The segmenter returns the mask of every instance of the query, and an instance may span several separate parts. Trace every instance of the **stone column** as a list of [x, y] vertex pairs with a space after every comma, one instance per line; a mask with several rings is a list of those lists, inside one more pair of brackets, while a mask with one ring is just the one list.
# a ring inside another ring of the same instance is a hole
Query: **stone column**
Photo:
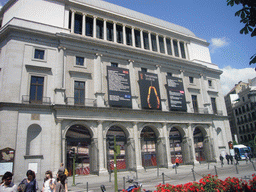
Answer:
[[75, 21], [75, 10], [71, 9], [71, 33], [74, 33]]
[[[54, 170], [56, 170], [56, 174], [58, 169], [60, 167], [61, 159], [62, 150], [61, 148], [63, 144], [62, 145], [61, 138], [62, 138], [61, 125], [62, 120], [58, 119], [56, 119], [55, 136], [53, 137], [55, 140], [54, 145], [55, 149], [54, 156]], [[65, 153], [65, 150], [62, 152]]]
[[97, 130], [98, 142], [98, 146], [99, 162], [99, 174], [103, 173], [107, 173], [107, 169], [106, 168], [104, 165], [104, 158], [105, 160], [104, 156], [105, 152], [104, 148], [103, 131], [103, 121], [98, 121], [97, 124], [98, 122]]
[[117, 42], [117, 38], [116, 27], [116, 22], [113, 22], [113, 30], [114, 42], [116, 43]]
[[105, 18], [103, 21], [103, 26], [104, 36], [104, 40], [107, 40], [107, 23], [106, 25], [107, 21]]
[[135, 148], [136, 164], [137, 170], [141, 170], [143, 169], [142, 165], [141, 150], [141, 145], [139, 135], [138, 129], [137, 122], [133, 122], [134, 139], [135, 144]]
[[56, 69], [55, 82], [55, 94], [54, 103], [57, 104], [65, 104], [64, 98], [65, 98], [64, 78], [64, 62], [65, 52], [66, 48], [62, 46], [59, 46], [58, 49], [58, 64]]
[[171, 46], [172, 52], [172, 56], [175, 56], [175, 52], [173, 43], [173, 39], [170, 39]]
[[123, 44], [126, 45], [126, 31], [125, 28], [126, 30], [126, 25], [123, 25]]
[[143, 34], [143, 30], [140, 31], [141, 43], [141, 48], [144, 49], [144, 43]]
[[187, 47], [187, 43], [184, 42], [184, 46], [185, 54], [186, 59], [190, 59], [189, 58]]
[[156, 34], [156, 38], [157, 48], [157, 52], [160, 53], [160, 49], [159, 40], [159, 36], [160, 35]]
[[206, 93], [207, 89], [206, 87], [205, 83], [206, 85], [205, 76], [202, 74], [200, 74], [200, 81], [201, 93], [202, 99], [199, 98], [200, 101], [201, 99], [202, 103], [199, 103], [199, 106], [203, 104], [204, 108], [206, 108], [207, 111], [211, 113], [213, 113], [213, 111], [211, 107], [210, 109], [211, 104], [209, 100], [209, 96], [207, 92]]
[[86, 15], [84, 12], [82, 15], [82, 35], [85, 36], [86, 32]]
[[167, 128], [167, 124], [165, 123], [162, 124], [163, 128], [163, 133], [165, 138], [166, 152], [167, 158], [168, 168], [172, 167], [171, 155], [170, 151], [170, 147], [169, 134]]
[[167, 45], [166, 40], [166, 36], [164, 36], [163, 40], [164, 42], [165, 54], [168, 55]]
[[132, 104], [132, 109], [139, 109], [138, 104], [138, 96], [136, 94], [136, 86], [137, 84], [135, 74], [136, 74], [135, 71], [133, 64], [135, 62], [132, 60], [128, 60], [128, 63], [130, 75], [130, 84], [131, 88]]
[[96, 55], [95, 53], [94, 64], [94, 85], [95, 95], [97, 106], [98, 107], [105, 107], [104, 99], [103, 86], [102, 88], [103, 84], [102, 86], [103, 81], [102, 76], [103, 78], [103, 71], [102, 67], [101, 60], [102, 55], [97, 53]]
[[93, 16], [93, 38], [96, 38], [96, 25], [97, 17], [95, 16]]
[[194, 127], [193, 129], [191, 124], [188, 124], [188, 136], [191, 140], [191, 142], [189, 146], [190, 155], [191, 159], [190, 158], [191, 162], [197, 163], [195, 162], [197, 162], [195, 156], [195, 152], [194, 139], [193, 135]]
[[151, 32], [148, 32], [148, 36], [149, 44], [149, 50], [152, 51], [152, 45], [151, 36]]
[[136, 46], [135, 43], [135, 38], [134, 27], [132, 27], [132, 46], [135, 47]]
[[166, 99], [166, 94], [163, 94], [167, 92], [164, 89], [164, 85], [162, 79], [161, 72], [160, 68], [162, 67], [160, 65], [156, 65], [156, 72], [158, 76], [159, 85], [159, 89], [160, 93], [161, 103], [162, 111], [168, 111], [167, 104], [166, 106], [167, 97]]
[[181, 54], [180, 45], [180, 41], [177, 40], [178, 49], [179, 57], [182, 58]]

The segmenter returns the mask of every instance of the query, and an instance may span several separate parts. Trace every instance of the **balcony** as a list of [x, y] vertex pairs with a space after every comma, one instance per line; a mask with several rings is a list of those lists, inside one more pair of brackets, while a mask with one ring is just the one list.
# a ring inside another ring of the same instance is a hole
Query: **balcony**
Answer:
[[194, 109], [194, 113], [205, 114], [209, 114], [209, 112], [207, 108], [200, 108], [196, 109], [198, 110]]
[[42, 97], [42, 99], [40, 100], [31, 100], [29, 95], [23, 95], [22, 98], [22, 103], [25, 104], [38, 104], [47, 105], [51, 105], [51, 98], [49, 97]]
[[65, 100], [66, 104], [69, 105], [85, 106], [89, 106], [93, 107], [97, 106], [96, 104], [96, 100], [94, 99], [85, 98], [81, 99], [76, 99], [73, 97], [67, 97]]

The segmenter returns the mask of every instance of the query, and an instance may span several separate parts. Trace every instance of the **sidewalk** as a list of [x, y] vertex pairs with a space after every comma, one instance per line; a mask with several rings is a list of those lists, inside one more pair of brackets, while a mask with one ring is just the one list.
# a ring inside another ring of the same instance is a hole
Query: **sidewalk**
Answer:
[[[218, 177], [223, 180], [228, 177], [237, 177], [240, 179], [245, 177], [245, 176], [249, 177], [256, 172], [253, 167], [252, 163], [248, 162], [248, 164], [244, 161], [240, 161], [238, 166], [224, 164], [223, 167], [218, 163], [210, 163], [198, 164], [194, 166], [194, 170], [192, 165], [181, 165], [176, 169], [156, 168], [143, 170], [137, 173], [139, 183], [142, 183], [143, 189], [152, 190], [152, 191], [156, 190], [156, 185], [163, 182], [173, 184], [175, 185], [179, 184], [183, 184], [194, 180], [198, 181], [205, 175], [209, 174], [216, 175], [217, 170]], [[101, 192], [100, 187], [102, 184], [105, 185], [107, 191], [112, 192], [114, 191], [114, 175], [112, 172], [111, 179], [109, 175], [103, 175], [99, 176], [95, 175], [75, 176], [75, 186], [73, 186], [73, 177], [68, 177], [68, 187], [69, 191], [78, 192]], [[124, 183], [124, 179], [126, 180], [129, 178], [136, 178], [136, 172], [125, 171], [127, 172], [118, 172], [118, 188], [123, 190], [123, 187], [127, 188], [129, 185], [128, 183]], [[195, 171], [193, 175], [192, 169]], [[256, 162], [255, 165], [256, 168]]]

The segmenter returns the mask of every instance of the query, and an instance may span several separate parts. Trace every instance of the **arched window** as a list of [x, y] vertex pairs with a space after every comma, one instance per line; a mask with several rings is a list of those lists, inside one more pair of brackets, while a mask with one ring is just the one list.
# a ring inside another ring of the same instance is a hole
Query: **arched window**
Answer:
[[32, 125], [28, 127], [27, 132], [26, 155], [41, 155], [42, 136], [41, 132], [42, 130], [42, 129], [39, 125], [35, 124]]

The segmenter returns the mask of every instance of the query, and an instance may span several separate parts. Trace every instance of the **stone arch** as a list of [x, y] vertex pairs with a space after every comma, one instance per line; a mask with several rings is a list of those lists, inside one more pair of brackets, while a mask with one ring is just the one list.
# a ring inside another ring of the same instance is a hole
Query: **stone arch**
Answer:
[[194, 127], [193, 136], [194, 140], [195, 154], [196, 160], [200, 162], [203, 161], [207, 160], [206, 159], [205, 157], [206, 157], [205, 151], [207, 151], [203, 148], [205, 147], [204, 145], [204, 141], [206, 137], [207, 133], [205, 129], [201, 126], [196, 126]]
[[131, 134], [127, 128], [127, 126], [126, 128], [123, 124], [119, 123], [111, 123], [111, 124], [107, 126], [105, 131], [104, 132], [104, 138], [108, 137], [107, 136], [107, 134], [110, 128], [114, 126], [116, 126], [120, 127], [125, 134], [126, 138], [130, 138]]
[[81, 125], [87, 128], [92, 138], [96, 137], [95, 136], [94, 130], [93, 130], [89, 124], [83, 121], [74, 121], [65, 126], [62, 136], [62, 138], [66, 138], [67, 130], [68, 132], [69, 128], [73, 126], [74, 125]]
[[40, 125], [37, 124], [33, 124], [29, 126], [27, 130], [27, 134], [26, 149], [26, 155], [41, 155], [42, 137], [42, 129]]

